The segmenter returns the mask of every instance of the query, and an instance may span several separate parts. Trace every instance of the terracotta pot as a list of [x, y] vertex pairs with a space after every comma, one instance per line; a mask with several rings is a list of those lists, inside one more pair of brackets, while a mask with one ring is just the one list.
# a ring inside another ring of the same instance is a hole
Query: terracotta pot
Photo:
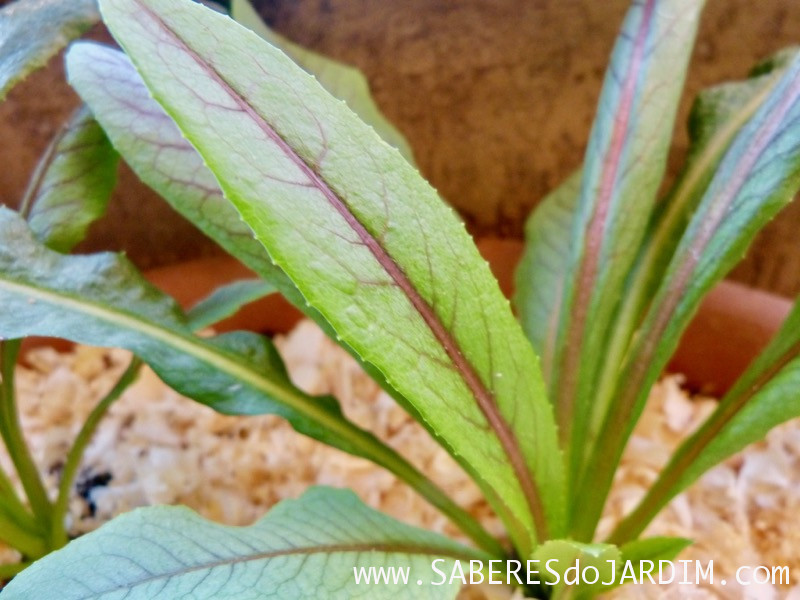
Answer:
[[[716, 395], [724, 393], [775, 333], [791, 307], [791, 303], [784, 298], [730, 281], [723, 281], [706, 298], [693, 321], [685, 333], [668, 369], [685, 375], [687, 385], [694, 390]], [[144, 275], [155, 285], [173, 297], [186, 309], [220, 285], [255, 275], [233, 258], [219, 257], [195, 260], [149, 271]], [[245, 329], [271, 334], [288, 332], [303, 315], [277, 294], [249, 305], [214, 327], [219, 331]], [[484, 238], [478, 242], [479, 249], [490, 265], [504, 293], [509, 297], [513, 294], [513, 273], [521, 255], [522, 243], [515, 240]], [[62, 349], [70, 345], [62, 340], [39, 338], [26, 341], [25, 349], [46, 343]]]

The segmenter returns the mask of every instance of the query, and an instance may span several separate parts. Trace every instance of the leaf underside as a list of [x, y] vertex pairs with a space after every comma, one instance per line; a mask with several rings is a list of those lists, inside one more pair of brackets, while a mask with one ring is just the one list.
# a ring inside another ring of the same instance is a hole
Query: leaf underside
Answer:
[[[454, 560], [467, 560], [484, 556], [438, 535], [407, 526], [365, 506], [352, 492], [327, 488], [312, 488], [299, 499], [280, 502], [263, 519], [248, 527], [231, 527], [213, 523], [182, 507], [159, 507], [143, 508], [127, 513], [42, 559], [14, 579], [2, 593], [10, 600], [30, 600], [50, 597], [56, 589], [60, 600], [78, 600], [119, 598], [149, 600], [153, 598], [239, 600], [270, 598], [293, 600], [300, 598], [335, 599], [368, 598], [380, 599], [420, 598], [436, 600], [453, 599], [458, 591], [458, 584], [432, 585], [431, 560], [443, 558], [438, 567], [449, 572]], [[408, 583], [355, 584], [354, 567], [410, 568]]]

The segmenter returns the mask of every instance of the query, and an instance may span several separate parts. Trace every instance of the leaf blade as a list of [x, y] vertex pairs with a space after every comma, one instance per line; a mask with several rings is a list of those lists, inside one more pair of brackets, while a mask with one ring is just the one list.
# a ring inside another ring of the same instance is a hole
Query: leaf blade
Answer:
[[413, 585], [418, 577], [430, 582], [430, 559], [445, 558], [444, 566], [457, 559], [484, 558], [478, 553], [437, 535], [407, 526], [365, 506], [351, 491], [314, 487], [297, 500], [282, 501], [257, 523], [248, 527], [228, 527], [207, 521], [183, 507], [154, 507], [135, 510], [82, 537], [23, 572], [3, 591], [10, 599], [40, 598], [57, 589], [64, 600], [119, 597], [123, 592], [127, 598], [216, 598], [225, 599], [258, 598], [268, 595], [289, 600], [297, 597], [346, 598], [363, 595], [365, 587], [354, 583], [353, 568], [363, 566], [408, 566], [412, 569], [409, 584], [368, 585], [370, 597], [451, 599], [457, 594], [458, 586]]
[[37, 244], [26, 225], [10, 210], [1, 208], [0, 215], [0, 296], [6, 309], [0, 315], [0, 337], [17, 338], [33, 335], [50, 335], [92, 345], [125, 348], [135, 353], [148, 363], [166, 383], [181, 393], [194, 398], [223, 413], [236, 414], [276, 414], [286, 419], [299, 431], [348, 452], [352, 450], [363, 456], [353, 445], [364, 432], [346, 421], [332, 397], [312, 398], [291, 385], [277, 352], [267, 338], [243, 332], [237, 332], [206, 340], [192, 334], [175, 302], [148, 284], [125, 259], [111, 254], [68, 256], [57, 254]]
[[[377, 366], [400, 393], [413, 400], [425, 419], [470, 463], [492, 465], [481, 470], [495, 494], [509, 505], [519, 537], [520, 521], [530, 538], [516, 540], [526, 548], [533, 542], [534, 519], [541, 527], [544, 517], [530, 494], [537, 484], [527, 467], [530, 462], [542, 488], [557, 490], [545, 499], [547, 517], [559, 527], [561, 477], [554, 429], [533, 354], [490, 273], [458, 221], [405, 160], [280, 53], [222, 17], [187, 2], [102, 2], [103, 17], [141, 72], [148, 86], [214, 170], [227, 197], [234, 203], [278, 263], [341, 336], [364, 360]], [[225, 32], [225, 46], [211, 48], [198, 32], [210, 28]], [[452, 288], [465, 290], [455, 298], [436, 285], [446, 278]], [[254, 88], [243, 65], [263, 76]], [[479, 432], [478, 438], [465, 440], [464, 423]], [[190, 89], [182, 75], [196, 79]], [[131, 23], [131, 11], [135, 11], [140, 24]], [[230, 146], [231, 139], [244, 142], [242, 146]], [[297, 215], [305, 216], [301, 227], [296, 224]], [[503, 404], [497, 407], [492, 389]]]
[[791, 200], [800, 185], [800, 55], [789, 65], [770, 95], [739, 133], [725, 155], [680, 242], [640, 329], [636, 343], [630, 348], [623, 368], [615, 410], [609, 412], [595, 450], [595, 467], [585, 480], [586, 489], [607, 489], [617, 461], [646, 400], [648, 390], [670, 357], [704, 294], [736, 264], [760, 228]]
[[[37, 167], [37, 172], [29, 187], [30, 201], [29, 224], [41, 241], [58, 252], [68, 252], [84, 238], [91, 223], [104, 214], [116, 181], [116, 169], [119, 158], [104, 133], [87, 108], [83, 106], [76, 111], [48, 149]], [[23, 202], [23, 213], [27, 204]]]
[[290, 41], [267, 27], [252, 5], [249, 0], [231, 0], [231, 17], [257, 34], [269, 43], [282, 50], [303, 69], [315, 76], [322, 86], [334, 96], [342, 100], [366, 123], [372, 126], [375, 130], [387, 143], [396, 148], [411, 164], [415, 164], [412, 150], [408, 142], [399, 130], [381, 113], [380, 109], [372, 97], [367, 79], [359, 69], [332, 59], [303, 47]]
[[[690, 54], [704, 0], [637, 0], [632, 3], [614, 48], [585, 157], [580, 197], [572, 228], [570, 263], [563, 298], [554, 381], [558, 380], [557, 415], [563, 447], [582, 447], [592, 413], [605, 407], [593, 405], [591, 392], [598, 370], [598, 362], [625, 279], [643, 237], [664, 170], [681, 87]], [[568, 461], [571, 479], [577, 479], [583, 465], [582, 452], [569, 452]]]
[[692, 484], [709, 469], [751, 444], [764, 438], [771, 429], [787, 421], [800, 416], [800, 407], [795, 390], [800, 378], [800, 301], [797, 301], [778, 332], [763, 351], [751, 364], [720, 401], [716, 409], [695, 432], [682, 442], [638, 506], [617, 527], [612, 535], [616, 539], [627, 539], [637, 535], [656, 514], [674, 497]]
[[515, 302], [523, 328], [542, 362], [542, 371], [553, 399], [555, 382], [553, 362], [555, 358], [557, 335], [567, 270], [572, 221], [580, 193], [581, 172], [577, 171], [541, 201], [526, 222], [524, 251], [515, 273]]
[[[307, 302], [305, 298], [281, 269], [274, 265], [261, 244], [253, 236], [252, 230], [242, 220], [235, 208], [225, 199], [216, 179], [192, 145], [185, 139], [171, 118], [151, 96], [140, 76], [124, 53], [106, 46], [87, 42], [77, 42], [70, 47], [66, 57], [69, 81], [93, 112], [116, 148], [141, 179], [162, 196], [169, 204], [227, 251], [277, 288], [284, 297], [321, 327], [324, 332], [351, 354], [374, 380], [432, 434], [432, 438], [445, 448], [463, 468], [472, 473], [470, 465], [441, 438], [435, 434], [411, 403], [389, 384], [379, 370], [365, 361], [337, 336], [325, 318]], [[492, 502], [498, 511], [504, 509], [499, 501]]]

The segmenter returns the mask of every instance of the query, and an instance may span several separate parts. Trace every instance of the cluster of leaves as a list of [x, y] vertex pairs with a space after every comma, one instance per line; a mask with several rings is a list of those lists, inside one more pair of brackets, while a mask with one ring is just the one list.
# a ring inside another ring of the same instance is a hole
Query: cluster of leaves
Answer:
[[[251, 528], [226, 528], [206, 522], [180, 508], [138, 509], [40, 560], [16, 577], [3, 593], [10, 598], [44, 597], [55, 588], [63, 598], [127, 597], [356, 597], [353, 566], [409, 565], [422, 585], [370, 587], [369, 597], [454, 597], [458, 585], [430, 586], [430, 561], [558, 559], [562, 570], [572, 565], [671, 558], [688, 543], [679, 539], [637, 539], [656, 512], [708, 468], [800, 412], [793, 385], [800, 372], [800, 307], [697, 432], [684, 442], [640, 505], [601, 543], [594, 535], [619, 459], [652, 387], [705, 293], [731, 269], [760, 229], [800, 188], [800, 54], [789, 50], [763, 64], [746, 80], [702, 92], [691, 115], [692, 146], [684, 170], [664, 198], [658, 198], [683, 80], [703, 2], [699, 0], [633, 0], [613, 53], [582, 168], [541, 203], [528, 222], [526, 251], [517, 275], [516, 318], [462, 224], [414, 168], [407, 146], [376, 110], [360, 74], [291, 44], [267, 29], [244, 0], [232, 3], [232, 17], [187, 0], [100, 0], [101, 17], [124, 51], [88, 42], [73, 42], [66, 56], [68, 79], [85, 103], [44, 156], [19, 213], [0, 210], [0, 334], [9, 341], [32, 335], [54, 335], [87, 344], [128, 348], [137, 358], [82, 432], [62, 478], [62, 493], [68, 496], [80, 452], [105, 409], [133, 378], [141, 360], [178, 391], [226, 414], [280, 414], [299, 432], [387, 468], [453, 520], [478, 549], [402, 525], [365, 507], [349, 492], [319, 488], [280, 506]], [[508, 540], [497, 540], [406, 460], [341, 414], [335, 398], [313, 398], [294, 387], [269, 339], [245, 331], [204, 339], [193, 333], [249, 300], [277, 289], [342, 346], [469, 472], [507, 528]], [[114, 181], [117, 153], [172, 206], [261, 277], [218, 292], [187, 314], [150, 286], [121, 255], [65, 255], [103, 211]], [[64, 543], [62, 496], [52, 506], [22, 442], [13, 402], [13, 367], [18, 341], [3, 344], [3, 434], [31, 507], [17, 498], [7, 476], [0, 480], [0, 536], [31, 561]], [[49, 30], [49, 40], [0, 56], [0, 73], [10, 86], [96, 17], [91, 2], [82, 16], [62, 15], [63, 3], [19, 0], [3, 13], [0, 29], [14, 32], [36, 10], [65, 24]], [[527, 592], [544, 596], [592, 595], [607, 586], [527, 585]]]

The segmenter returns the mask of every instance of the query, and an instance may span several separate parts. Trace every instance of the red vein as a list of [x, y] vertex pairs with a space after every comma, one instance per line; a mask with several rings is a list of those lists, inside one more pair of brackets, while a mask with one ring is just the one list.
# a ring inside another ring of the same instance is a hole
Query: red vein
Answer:
[[262, 131], [295, 165], [324, 196], [326, 200], [340, 215], [368, 249], [375, 259], [404, 293], [445, 351], [470, 391], [508, 458], [534, 521], [537, 533], [541, 539], [547, 539], [548, 529], [537, 485], [527, 465], [514, 433], [501, 414], [493, 395], [484, 385], [470, 363], [463, 355], [456, 341], [439, 319], [434, 310], [420, 294], [400, 267], [378, 241], [355, 216], [345, 202], [336, 194], [310, 165], [304, 161], [272, 127], [226, 80], [191, 48], [148, 5], [136, 0], [143, 10], [170, 35], [181, 49], [194, 59], [200, 68], [207, 72], [208, 76], [226, 91], [241, 111], [247, 114]]
[[563, 354], [563, 369], [560, 377], [559, 398], [557, 405], [559, 430], [561, 434], [562, 447], [569, 447], [573, 429], [572, 425], [584, 339], [589, 309], [594, 290], [604, 238], [604, 232], [615, 191], [615, 186], [623, 152], [632, 119], [632, 111], [640, 69], [643, 63], [647, 36], [651, 28], [656, 0], [647, 0], [643, 10], [642, 21], [634, 41], [633, 54], [627, 72], [621, 99], [616, 115], [609, 148], [604, 158], [601, 183], [597, 200], [586, 233], [586, 243], [576, 283], [576, 298], [573, 304], [572, 317]]

